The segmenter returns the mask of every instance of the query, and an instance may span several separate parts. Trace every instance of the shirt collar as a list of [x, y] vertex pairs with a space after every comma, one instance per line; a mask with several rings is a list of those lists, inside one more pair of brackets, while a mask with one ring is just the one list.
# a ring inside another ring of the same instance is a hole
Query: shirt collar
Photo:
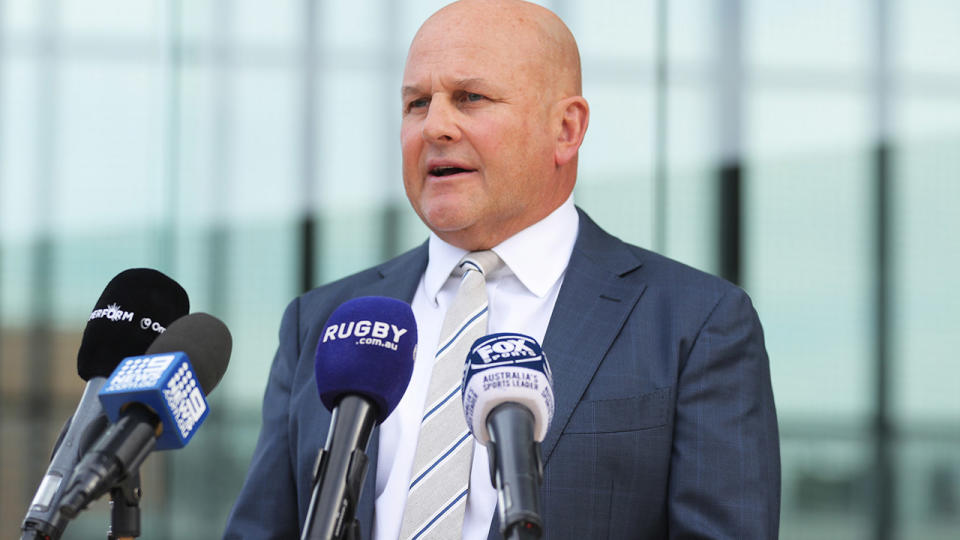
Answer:
[[[580, 221], [571, 195], [563, 204], [542, 220], [521, 231], [493, 248], [509, 270], [529, 291], [542, 299], [564, 273], [575, 243]], [[431, 232], [428, 243], [429, 257], [423, 283], [429, 299], [435, 303], [439, 292], [455, 267], [467, 251], [447, 243]]]

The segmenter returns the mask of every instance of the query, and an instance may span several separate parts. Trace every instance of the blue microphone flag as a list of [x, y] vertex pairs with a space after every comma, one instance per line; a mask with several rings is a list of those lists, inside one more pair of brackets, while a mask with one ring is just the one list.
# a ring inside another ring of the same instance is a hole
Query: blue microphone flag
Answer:
[[162, 430], [157, 440], [156, 450], [180, 449], [187, 444], [209, 413], [209, 407], [192, 366], [186, 354], [182, 352], [166, 353], [129, 357], [123, 360], [107, 381], [99, 394], [100, 400], [111, 423], [117, 422], [125, 405], [135, 402], [148, 406], [156, 413], [161, 422]]

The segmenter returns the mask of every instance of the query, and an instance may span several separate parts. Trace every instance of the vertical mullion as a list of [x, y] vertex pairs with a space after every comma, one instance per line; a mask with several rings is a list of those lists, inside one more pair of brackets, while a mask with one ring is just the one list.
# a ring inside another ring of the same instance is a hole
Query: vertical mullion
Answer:
[[653, 219], [653, 250], [662, 253], [666, 251], [667, 234], [666, 229], [668, 196], [667, 163], [668, 113], [669, 58], [668, 39], [669, 6], [667, 0], [658, 0], [656, 6], [656, 30], [655, 47], [656, 51], [655, 94], [655, 123], [653, 167], [653, 177], [654, 187], [652, 215]]
[[229, 203], [228, 190], [232, 168], [230, 148], [232, 130], [233, 80], [235, 65], [235, 45], [230, 35], [233, 30], [233, 9], [229, 0], [221, 0], [213, 4], [214, 11], [212, 35], [215, 104], [213, 108], [213, 137], [211, 181], [214, 207], [212, 211], [212, 228], [207, 239], [209, 264], [207, 284], [210, 292], [211, 312], [223, 313], [226, 307], [227, 272], [229, 267], [227, 263], [229, 235], [228, 214], [225, 208]]
[[304, 0], [304, 29], [301, 71], [302, 77], [301, 116], [303, 120], [301, 126], [301, 191], [302, 201], [299, 220], [299, 292], [306, 292], [315, 286], [317, 250], [317, 224], [315, 204], [315, 186], [318, 178], [316, 152], [319, 147], [317, 128], [318, 55], [317, 2], [310, 0]]
[[718, 234], [719, 274], [726, 279], [739, 285], [742, 281], [743, 247], [742, 215], [743, 205], [743, 136], [742, 132], [744, 92], [744, 54], [742, 38], [743, 9], [741, 0], [731, 0], [718, 4], [719, 44], [714, 68], [718, 87], [718, 140], [720, 162], [717, 174]]
[[[4, 115], [3, 100], [4, 96], [5, 80], [6, 53], [5, 48], [5, 21], [4, 17], [5, 9], [5, 0], [0, 0], [0, 155], [5, 154], [3, 137]], [[4, 267], [4, 254], [5, 248], [3, 239], [0, 235], [0, 356], [2, 358], [4, 337], [3, 314], [3, 301], [4, 289], [3, 285]], [[3, 186], [2, 169], [0, 167], [0, 208], [2, 208]], [[0, 404], [5, 400], [5, 396], [0, 393]], [[0, 470], [0, 485], [4, 485], [2, 474]], [[0, 380], [2, 380], [2, 374], [0, 374]]]
[[[396, 0], [384, 0], [381, 9], [383, 16], [381, 20], [383, 39], [379, 53], [379, 75], [385, 81], [384, 88], [389, 88], [393, 82], [391, 76], [399, 41], [399, 25], [395, 22], [401, 19], [401, 7]], [[381, 260], [395, 256], [401, 249], [401, 218], [405, 209], [404, 198], [388, 197], [383, 209], [381, 234]], [[399, 92], [395, 87], [384, 93], [383, 108], [384, 118], [396, 118], [398, 114]], [[390, 128], [394, 127], [393, 119], [384, 125], [383, 156], [396, 155], [389, 151], [390, 146], [397, 144], [397, 132]], [[403, 168], [392, 159], [382, 159], [384, 182], [396, 182], [397, 171]], [[394, 186], [385, 186], [384, 193], [395, 193]]]
[[876, 121], [876, 141], [873, 152], [874, 192], [874, 246], [876, 274], [874, 295], [876, 305], [874, 323], [875, 345], [875, 374], [873, 431], [874, 443], [874, 472], [876, 484], [874, 507], [875, 539], [886, 540], [896, 537], [897, 518], [895, 501], [894, 452], [895, 435], [891, 421], [890, 386], [890, 349], [892, 329], [890, 319], [892, 281], [890, 267], [891, 197], [891, 140], [890, 133], [891, 103], [890, 99], [891, 71], [889, 0], [879, 0], [874, 11], [874, 59], [873, 73], [874, 109]]
[[[39, 95], [37, 99], [36, 164], [34, 211], [37, 221], [31, 254], [30, 299], [28, 321], [25, 405], [27, 424], [26, 457], [43, 456], [49, 453], [47, 433], [52, 420], [52, 401], [50, 397], [52, 374], [53, 336], [51, 325], [53, 305], [53, 232], [49, 216], [53, 216], [51, 196], [55, 191], [56, 130], [57, 104], [59, 86], [57, 76], [60, 67], [59, 4], [58, 0], [47, 0], [39, 6], [41, 25], [38, 36], [37, 71]], [[28, 472], [24, 477], [28, 485], [25, 490], [29, 493], [43, 475], [46, 465], [42, 460], [28, 459], [25, 465]]]
[[890, 187], [890, 149], [886, 141], [879, 141], [874, 151], [875, 197], [875, 265], [876, 269], [875, 294], [876, 307], [874, 320], [876, 369], [874, 394], [875, 398], [875, 407], [873, 424], [875, 471], [877, 486], [875, 493], [875, 523], [877, 540], [888, 540], [895, 537], [896, 518], [894, 464], [894, 452], [895, 434], [892, 423], [890, 397], [890, 335], [891, 331], [890, 318], [890, 290], [892, 283], [890, 273], [890, 242], [889, 238], [891, 214]]
[[180, 168], [181, 93], [183, 62], [183, 49], [181, 25], [182, 9], [182, 0], [170, 0], [168, 18], [168, 49], [167, 70], [168, 70], [165, 123], [166, 148], [164, 164], [166, 185], [164, 191], [166, 214], [165, 224], [161, 222], [161, 228], [158, 248], [159, 254], [159, 266], [169, 268], [172, 273], [176, 266], [175, 244], [180, 188]]

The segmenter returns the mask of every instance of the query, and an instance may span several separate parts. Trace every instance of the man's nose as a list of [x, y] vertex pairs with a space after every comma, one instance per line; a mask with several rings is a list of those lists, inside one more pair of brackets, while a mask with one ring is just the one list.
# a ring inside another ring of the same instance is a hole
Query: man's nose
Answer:
[[453, 142], [459, 140], [460, 136], [460, 132], [456, 116], [456, 108], [446, 99], [435, 97], [430, 102], [424, 122], [422, 131], [424, 139], [428, 142]]

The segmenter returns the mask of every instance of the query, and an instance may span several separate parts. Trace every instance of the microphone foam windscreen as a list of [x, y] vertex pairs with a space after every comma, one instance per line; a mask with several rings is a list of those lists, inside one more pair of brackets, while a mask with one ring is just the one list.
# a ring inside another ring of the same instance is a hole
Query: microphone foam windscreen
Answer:
[[486, 418], [494, 408], [503, 403], [517, 403], [527, 408], [534, 417], [534, 440], [542, 442], [546, 435], [554, 413], [554, 401], [551, 372], [545, 356], [538, 342], [532, 337], [516, 333], [499, 333], [486, 336], [475, 341], [466, 360], [461, 392], [465, 418], [468, 428], [481, 443], [486, 444], [490, 439]]
[[177, 282], [157, 270], [140, 268], [122, 271], [108, 283], [91, 313], [83, 334], [77, 358], [78, 372], [83, 381], [96, 377], [108, 377], [124, 357], [142, 354], [167, 325], [189, 312], [189, 300], [186, 292]]
[[202, 312], [198, 312], [181, 317], [170, 324], [169, 328], [154, 341], [146, 351], [147, 355], [171, 352], [185, 352], [196, 375], [199, 383], [205, 395], [209, 395], [223, 377], [228, 365], [232, 349], [232, 337], [226, 325], [216, 317]]
[[405, 302], [391, 298], [370, 296], [352, 299], [339, 306], [328, 319], [318, 343], [315, 360], [315, 374], [321, 401], [332, 411], [342, 397], [349, 394], [365, 396], [377, 405], [378, 422], [382, 422], [393, 410], [402, 398], [411, 377], [418, 338], [416, 323], [411, 307]]

